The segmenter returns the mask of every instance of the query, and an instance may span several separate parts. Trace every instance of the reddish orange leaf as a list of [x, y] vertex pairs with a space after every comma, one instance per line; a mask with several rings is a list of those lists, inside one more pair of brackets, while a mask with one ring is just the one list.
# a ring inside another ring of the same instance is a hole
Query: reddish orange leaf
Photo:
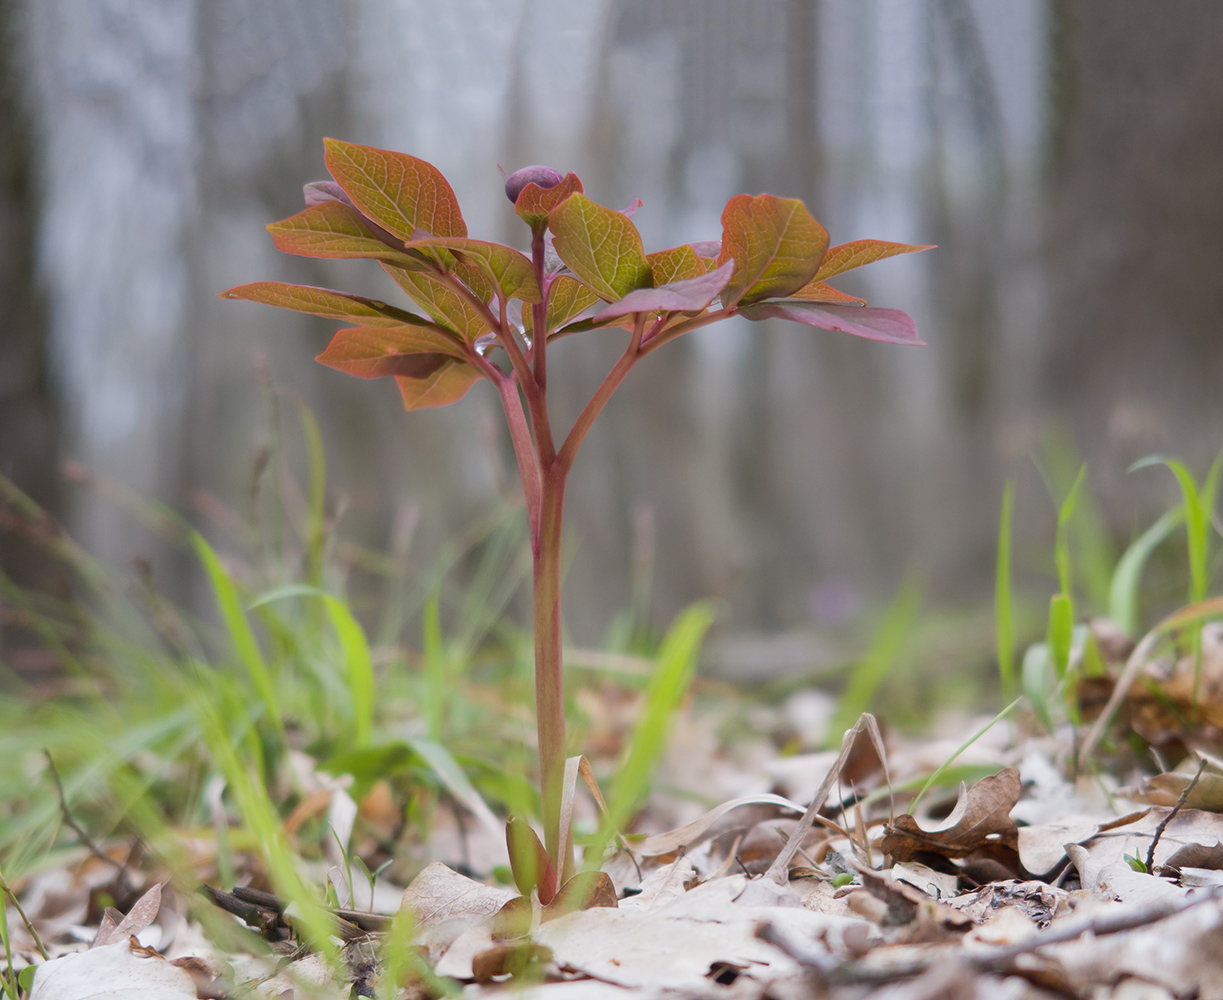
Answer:
[[[730, 260], [706, 274], [703, 266], [698, 264], [701, 272], [699, 276], [655, 287], [635, 290], [620, 300], [609, 304], [597, 312], [593, 318], [596, 322], [640, 312], [684, 312], [699, 313], [708, 307], [731, 278], [734, 265]], [[693, 259], [699, 261], [694, 254]]]
[[406, 268], [420, 268], [426, 266], [424, 261], [386, 243], [369, 228], [359, 212], [339, 202], [332, 201], [313, 205], [291, 217], [266, 226], [279, 250], [296, 255], [327, 259], [375, 258]]
[[815, 281], [822, 281], [841, 273], [889, 257], [932, 249], [935, 245], [911, 245], [875, 240], [859, 240], [837, 246], [828, 250], [815, 276]]
[[418, 229], [438, 237], [466, 237], [467, 229], [452, 188], [437, 168], [423, 160], [401, 153], [325, 138], [325, 161], [329, 171], [361, 212], [403, 240], [409, 240]]
[[559, 184], [547, 189], [534, 183], [527, 184], [519, 194], [515, 204], [516, 213], [533, 227], [545, 224], [552, 210], [572, 194], [583, 192], [584, 188], [578, 176], [571, 172], [562, 179]]
[[433, 373], [449, 360], [465, 358], [464, 348], [452, 337], [431, 327], [403, 326], [393, 328], [364, 326], [344, 329], [337, 332], [328, 346], [316, 359], [331, 368], [360, 378], [375, 378], [394, 375], [422, 378]]
[[821, 281], [813, 281], [787, 297], [809, 301], [853, 305], [867, 305], [866, 300], [842, 292]]
[[649, 254], [646, 259], [650, 266], [655, 287], [677, 281], [699, 277], [706, 273], [706, 267], [701, 258], [691, 246], [685, 245]]
[[219, 295], [224, 298], [249, 301], [330, 318], [340, 319], [372, 326], [398, 327], [402, 325], [431, 326], [428, 320], [380, 301], [333, 290], [278, 282], [264, 281], [235, 287]]
[[401, 393], [406, 410], [433, 408], [448, 405], [461, 399], [482, 376], [473, 365], [455, 360], [448, 360], [431, 374], [423, 378], [396, 376], [396, 381]]
[[903, 311], [891, 309], [862, 307], [799, 301], [791, 300], [761, 302], [741, 309], [740, 314], [753, 321], [774, 318], [787, 319], [818, 328], [846, 333], [869, 340], [911, 346], [925, 346], [917, 333], [913, 320]]
[[723, 237], [719, 264], [731, 259], [735, 261], [734, 274], [721, 295], [724, 305], [745, 304], [765, 298], [786, 296], [802, 288], [813, 279], [828, 246], [828, 234], [799, 199], [785, 199], [766, 194], [757, 196], [739, 195], [729, 201], [722, 215]]

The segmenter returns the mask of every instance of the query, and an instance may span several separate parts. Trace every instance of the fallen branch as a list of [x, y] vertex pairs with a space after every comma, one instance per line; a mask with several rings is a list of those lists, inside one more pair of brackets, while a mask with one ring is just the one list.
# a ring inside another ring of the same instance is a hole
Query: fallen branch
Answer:
[[[1222, 889], [1188, 899], [1144, 908], [1129, 913], [1108, 913], [1090, 920], [1037, 934], [1023, 942], [969, 953], [962, 952], [956, 957], [977, 971], [1004, 975], [1012, 972], [1015, 959], [1048, 946], [1069, 942], [1089, 933], [1097, 937], [1131, 930], [1164, 920], [1207, 902], [1216, 902], [1223, 898]], [[834, 955], [807, 942], [795, 940], [770, 922], [762, 922], [756, 929], [757, 938], [773, 945], [803, 966], [815, 972], [830, 985], [875, 984], [911, 978], [922, 974], [947, 959], [946, 954], [887, 965], [878, 965], [861, 962], [840, 962]]]

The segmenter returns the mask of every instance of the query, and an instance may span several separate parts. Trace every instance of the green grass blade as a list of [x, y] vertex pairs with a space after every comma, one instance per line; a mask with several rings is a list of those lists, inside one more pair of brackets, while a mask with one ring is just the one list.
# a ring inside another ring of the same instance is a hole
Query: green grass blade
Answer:
[[878, 689], [894, 666], [898, 656], [919, 615], [924, 592], [924, 584], [914, 577], [904, 583], [890, 604], [878, 628], [872, 644], [859, 662], [854, 665], [849, 681], [839, 700], [836, 713], [829, 729], [830, 733], [840, 734], [851, 728], [863, 713], [869, 711], [870, 705]]
[[1012, 570], [1011, 566], [1014, 482], [1008, 479], [1004, 489], [998, 534], [995, 591], [995, 626], [998, 666], [1004, 697], [1012, 697], [1015, 689], [1014, 645], [1014, 608], [1012, 588]]
[[989, 722], [958, 747], [946, 761], [928, 777], [907, 810], [911, 813], [915, 812], [922, 798], [931, 786], [935, 784], [960, 755], [1015, 709], [1023, 699], [1022, 695], [1012, 701]]
[[502, 836], [502, 826], [451, 754], [442, 744], [431, 740], [416, 739], [407, 741], [415, 753], [422, 758], [452, 796], [469, 811], [495, 836]]
[[1140, 633], [1139, 609], [1140, 587], [1142, 574], [1151, 554], [1184, 520], [1184, 506], [1178, 506], [1166, 512], [1128, 547], [1117, 564], [1109, 589], [1109, 616], [1129, 638], [1136, 638]]
[[341, 643], [347, 666], [347, 676], [352, 706], [353, 736], [354, 745], [358, 747], [368, 746], [372, 741], [375, 703], [375, 680], [370, 649], [364, 631], [343, 601], [331, 595], [322, 595], [331, 621]]
[[425, 688], [424, 697], [424, 712], [429, 738], [434, 741], [440, 739], [447, 695], [447, 659], [440, 621], [440, 594], [434, 589], [427, 602], [422, 615], [422, 638]]
[[325, 453], [318, 424], [310, 408], [303, 402], [299, 402], [298, 412], [307, 451], [309, 472], [309, 513], [307, 543], [307, 579], [313, 586], [322, 586], [323, 553], [326, 537], [325, 527], [326, 469]]
[[1046, 639], [1046, 643], [1051, 663], [1059, 680], [1064, 677], [1068, 668], [1073, 642], [1074, 619], [1072, 602], [1066, 594], [1060, 593], [1051, 597]]
[[0, 885], [4, 886], [4, 891], [0, 891], [0, 936], [4, 949], [7, 975], [0, 976], [0, 985], [10, 1000], [17, 1000], [18, 996], [17, 987], [17, 978], [14, 971], [9, 928], [7, 918], [8, 903], [7, 894], [7, 883], [0, 872]]
[[351, 703], [352, 742], [356, 748], [368, 746], [372, 741], [375, 706], [375, 679], [370, 648], [365, 632], [344, 601], [315, 587], [304, 585], [287, 585], [264, 594], [249, 606], [251, 610], [275, 601], [290, 597], [309, 597], [322, 599], [340, 643], [346, 663], [346, 677]]
[[[333, 941], [336, 930], [333, 920], [304, 882], [298, 870], [298, 864], [274, 805], [256, 775], [261, 768], [240, 760], [234, 741], [223, 719], [231, 713], [206, 698], [203, 690], [196, 693], [195, 706], [201, 729], [214, 761], [226, 780], [246, 825], [256, 840], [273, 884], [279, 893], [297, 905], [304, 928], [312, 946], [326, 955], [334, 968], [339, 968], [341, 959]], [[224, 695], [224, 678], [217, 678], [220, 695]], [[233, 693], [223, 701], [234, 702], [240, 699]]]
[[697, 602], [681, 612], [664, 637], [657, 660], [657, 666], [647, 690], [644, 709], [632, 737], [628, 756], [612, 783], [608, 797], [608, 810], [595, 852], [587, 852], [587, 858], [597, 864], [602, 855], [601, 846], [630, 819], [647, 793], [654, 770], [664, 751], [672, 719], [690, 685], [704, 637], [715, 617], [713, 606], [707, 602]]
[[1072, 568], [1069, 547], [1069, 529], [1086, 475], [1086, 465], [1083, 464], [1071, 488], [1059, 509], [1055, 542], [1055, 560], [1061, 593], [1072, 601], [1073, 587]]
[[1053, 733], [1054, 726], [1049, 709], [1051, 691], [1048, 647], [1044, 644], [1034, 644], [1027, 649], [1022, 663], [1021, 674], [1023, 691], [1038, 721], [1049, 734]]
[[208, 575], [221, 616], [239, 659], [245, 667], [270, 718], [283, 739], [284, 727], [270, 672], [242, 606], [235, 584], [222, 565], [214, 550], [200, 534], [192, 532], [192, 543]]
[[[1163, 465], [1174, 475], [1181, 491], [1186, 531], [1190, 577], [1189, 594], [1189, 604], [1199, 603], [1205, 596], [1207, 587], [1207, 571], [1209, 555], [1209, 539], [1208, 535], [1210, 512], [1203, 504], [1203, 499], [1192, 474], [1182, 462], [1157, 456], [1150, 456], [1130, 466], [1130, 472], [1157, 465]], [[1211, 475], [1215, 477], [1217, 491], [1217, 474], [1212, 466]]]

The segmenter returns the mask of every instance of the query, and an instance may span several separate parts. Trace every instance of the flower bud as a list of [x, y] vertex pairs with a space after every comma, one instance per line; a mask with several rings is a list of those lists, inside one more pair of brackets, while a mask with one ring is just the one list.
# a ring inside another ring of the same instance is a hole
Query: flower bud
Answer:
[[535, 165], [522, 168], [514, 172], [507, 177], [505, 185], [506, 194], [510, 201], [516, 204], [519, 196], [526, 186], [533, 183], [545, 189], [554, 187], [564, 179], [560, 173], [550, 167], [539, 165]]

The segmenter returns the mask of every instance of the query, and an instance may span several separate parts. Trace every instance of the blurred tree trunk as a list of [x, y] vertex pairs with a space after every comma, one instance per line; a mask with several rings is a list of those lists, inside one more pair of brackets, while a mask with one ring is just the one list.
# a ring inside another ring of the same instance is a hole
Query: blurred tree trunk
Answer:
[[1170, 501], [1176, 493], [1151, 473], [1146, 484], [1123, 476], [1129, 462], [1157, 450], [1186, 456], [1202, 471], [1223, 444], [1223, 280], [1223, 9], [1223, 5], [1200, 0], [1160, 5], [1157, 12], [1140, 0], [1061, 0], [1056, 6], [1056, 127], [1050, 204], [1050, 345], [1045, 364], [1047, 402], [1071, 420], [1079, 446], [1093, 457], [1093, 473], [1102, 476], [1115, 511], [1139, 489]]
[[[57, 425], [47, 375], [46, 333], [34, 278], [33, 238], [38, 209], [31, 170], [32, 135], [22, 99], [13, 6], [6, 2], [0, 3], [0, 303], [4, 303], [3, 334], [0, 338], [0, 472], [45, 508], [56, 509], [58, 497], [56, 465]], [[19, 585], [44, 584], [55, 565], [35, 544], [10, 530], [15, 526], [0, 523], [0, 573]], [[11, 624], [0, 620], [0, 658], [22, 672], [36, 668], [24, 639]]]

